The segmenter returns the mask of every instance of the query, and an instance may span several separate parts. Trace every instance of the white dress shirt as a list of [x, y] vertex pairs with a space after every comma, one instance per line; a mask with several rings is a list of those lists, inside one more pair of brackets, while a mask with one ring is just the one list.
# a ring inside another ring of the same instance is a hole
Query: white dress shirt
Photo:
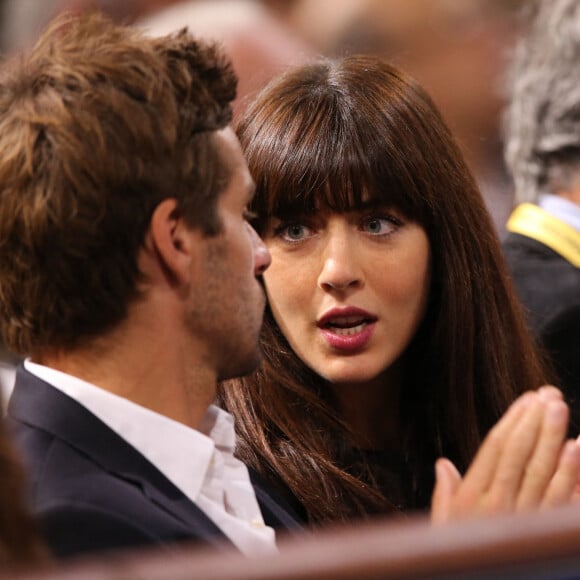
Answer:
[[565, 198], [559, 195], [547, 194], [541, 194], [538, 198], [538, 205], [547, 212], [574, 228], [580, 232], [580, 206]]
[[109, 392], [92, 384], [57, 370], [26, 360], [24, 364], [27, 371], [58, 389], [82, 405], [131, 445], [146, 458], [209, 517], [245, 555], [257, 555], [276, 550], [274, 529], [265, 526], [246, 466], [234, 457], [235, 437], [233, 416], [214, 405], [210, 406], [202, 421], [199, 431]]

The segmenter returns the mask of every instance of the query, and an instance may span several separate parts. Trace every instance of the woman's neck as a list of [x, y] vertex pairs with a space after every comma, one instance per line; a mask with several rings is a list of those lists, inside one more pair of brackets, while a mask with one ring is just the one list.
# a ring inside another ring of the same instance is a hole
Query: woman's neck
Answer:
[[394, 365], [378, 377], [363, 383], [336, 383], [332, 385], [342, 416], [352, 431], [354, 445], [363, 449], [384, 450], [398, 450], [401, 446], [400, 403], [401, 373], [399, 368]]

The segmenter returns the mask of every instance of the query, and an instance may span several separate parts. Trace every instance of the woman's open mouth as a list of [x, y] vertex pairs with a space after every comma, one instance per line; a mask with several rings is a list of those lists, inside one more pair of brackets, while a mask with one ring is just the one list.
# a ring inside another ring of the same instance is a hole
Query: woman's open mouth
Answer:
[[322, 335], [331, 347], [343, 351], [354, 351], [359, 350], [365, 346], [371, 338], [378, 318], [360, 309], [350, 308], [342, 311], [332, 310], [319, 319], [317, 323]]

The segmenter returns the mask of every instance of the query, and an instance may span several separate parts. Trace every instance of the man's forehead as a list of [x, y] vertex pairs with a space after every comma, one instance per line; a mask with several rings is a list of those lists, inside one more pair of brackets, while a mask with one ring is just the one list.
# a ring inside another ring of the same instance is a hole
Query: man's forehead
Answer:
[[250, 199], [253, 195], [255, 190], [255, 185], [248, 168], [241, 146], [237, 137], [232, 128], [228, 126], [215, 132], [214, 138], [217, 146], [219, 149], [221, 158], [228, 172], [230, 180], [236, 180], [237, 187], [245, 192]]
[[241, 147], [238, 139], [234, 131], [229, 125], [225, 127], [214, 132], [213, 137], [217, 145], [221, 148], [234, 154], [238, 152], [242, 155]]
[[229, 126], [214, 132], [213, 137], [214, 142], [220, 153], [223, 162], [227, 169], [233, 172], [237, 170], [247, 168], [247, 165], [238, 139], [232, 128]]

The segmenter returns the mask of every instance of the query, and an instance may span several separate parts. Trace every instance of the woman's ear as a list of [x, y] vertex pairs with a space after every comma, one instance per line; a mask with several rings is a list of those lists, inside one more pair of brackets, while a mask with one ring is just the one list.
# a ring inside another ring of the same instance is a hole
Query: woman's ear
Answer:
[[169, 279], [171, 283], [180, 285], [190, 283], [192, 260], [196, 259], [195, 253], [199, 247], [200, 240], [197, 231], [187, 227], [181, 214], [176, 199], [168, 198], [159, 203], [153, 212], [146, 237], [145, 246], [149, 254], [156, 257], [160, 268]]

